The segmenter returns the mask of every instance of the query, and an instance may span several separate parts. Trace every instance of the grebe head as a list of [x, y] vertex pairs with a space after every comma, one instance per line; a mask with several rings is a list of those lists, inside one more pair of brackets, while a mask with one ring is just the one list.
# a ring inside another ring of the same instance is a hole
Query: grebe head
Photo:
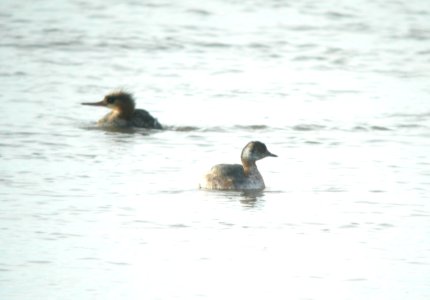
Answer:
[[103, 100], [98, 102], [92, 102], [80, 103], [83, 105], [98, 106], [102, 106], [107, 107], [113, 110], [117, 110], [119, 112], [133, 112], [135, 108], [135, 103], [133, 98], [131, 94], [123, 91], [117, 91], [109, 94], [105, 96]]
[[260, 159], [262, 159], [269, 156], [273, 157], [277, 157], [277, 155], [270, 153], [264, 143], [257, 141], [252, 141], [247, 144], [242, 151], [241, 156], [242, 162], [248, 162], [252, 161], [254, 162]]

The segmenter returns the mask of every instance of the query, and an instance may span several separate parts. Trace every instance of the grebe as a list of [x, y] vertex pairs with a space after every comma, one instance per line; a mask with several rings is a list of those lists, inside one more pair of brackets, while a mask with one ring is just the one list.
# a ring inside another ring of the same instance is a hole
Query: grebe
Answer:
[[102, 101], [89, 103], [81, 103], [82, 105], [99, 106], [103, 106], [111, 109], [112, 111], [99, 120], [96, 124], [103, 126], [128, 127], [136, 127], [152, 129], [163, 129], [161, 124], [148, 111], [141, 109], [135, 109], [135, 102], [131, 94], [123, 91], [117, 91], [106, 95]]
[[258, 141], [252, 141], [247, 144], [242, 151], [241, 156], [242, 165], [238, 164], [219, 164], [212, 167], [209, 173], [205, 175], [203, 181], [200, 185], [200, 188], [214, 190], [260, 190], [265, 188], [264, 181], [256, 165], [256, 161], [269, 156], [273, 157], [277, 157], [277, 155], [270, 153], [267, 148], [266, 145]]

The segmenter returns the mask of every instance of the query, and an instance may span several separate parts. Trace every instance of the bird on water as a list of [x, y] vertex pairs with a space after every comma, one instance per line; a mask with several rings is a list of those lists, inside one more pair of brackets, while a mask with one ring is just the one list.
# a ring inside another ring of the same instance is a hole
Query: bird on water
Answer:
[[82, 105], [97, 106], [103, 106], [111, 109], [112, 110], [96, 123], [101, 126], [126, 127], [135, 127], [151, 129], [163, 129], [162, 125], [148, 111], [141, 109], [135, 109], [135, 102], [133, 96], [129, 93], [122, 91], [115, 91], [105, 96], [104, 99], [98, 102], [89, 102], [81, 103]]
[[260, 190], [265, 188], [265, 184], [262, 176], [257, 168], [256, 161], [268, 157], [276, 157], [278, 156], [269, 152], [265, 144], [258, 141], [251, 141], [242, 149], [241, 158], [242, 164], [220, 164], [213, 166], [209, 172], [204, 176], [203, 181], [200, 185], [200, 188], [212, 190]]

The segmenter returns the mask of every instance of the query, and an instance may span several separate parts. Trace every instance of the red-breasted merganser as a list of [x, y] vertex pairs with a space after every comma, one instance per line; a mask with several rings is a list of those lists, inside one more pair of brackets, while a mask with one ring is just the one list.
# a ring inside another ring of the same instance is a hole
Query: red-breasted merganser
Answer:
[[238, 164], [219, 164], [212, 167], [209, 173], [205, 175], [203, 181], [200, 185], [200, 188], [214, 190], [259, 190], [265, 188], [264, 180], [256, 165], [256, 161], [269, 156], [274, 157], [278, 156], [269, 152], [265, 144], [257, 141], [252, 141], [247, 144], [242, 151], [241, 156], [242, 165]]
[[89, 103], [81, 103], [82, 105], [103, 106], [111, 109], [112, 111], [99, 120], [96, 124], [103, 126], [128, 127], [136, 127], [152, 129], [163, 129], [161, 124], [148, 111], [141, 109], [135, 109], [135, 102], [131, 94], [123, 91], [118, 91], [106, 95], [102, 101]]

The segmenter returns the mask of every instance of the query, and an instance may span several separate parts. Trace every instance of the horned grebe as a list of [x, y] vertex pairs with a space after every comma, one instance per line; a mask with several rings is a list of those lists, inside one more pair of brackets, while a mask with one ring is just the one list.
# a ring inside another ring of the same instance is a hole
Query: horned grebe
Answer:
[[257, 141], [252, 141], [247, 144], [242, 151], [241, 156], [242, 165], [238, 164], [219, 164], [212, 167], [209, 173], [205, 175], [203, 181], [200, 185], [200, 188], [214, 190], [255, 190], [264, 189], [265, 187], [264, 181], [256, 165], [256, 161], [269, 156], [273, 157], [277, 157], [277, 155], [270, 153], [267, 149], [266, 145]]
[[118, 91], [106, 95], [102, 101], [89, 103], [80, 103], [83, 105], [100, 106], [109, 107], [112, 111], [99, 120], [96, 124], [103, 126], [128, 127], [136, 127], [152, 129], [162, 129], [162, 127], [158, 120], [145, 110], [141, 109], [135, 109], [135, 102], [131, 94], [122, 91]]

